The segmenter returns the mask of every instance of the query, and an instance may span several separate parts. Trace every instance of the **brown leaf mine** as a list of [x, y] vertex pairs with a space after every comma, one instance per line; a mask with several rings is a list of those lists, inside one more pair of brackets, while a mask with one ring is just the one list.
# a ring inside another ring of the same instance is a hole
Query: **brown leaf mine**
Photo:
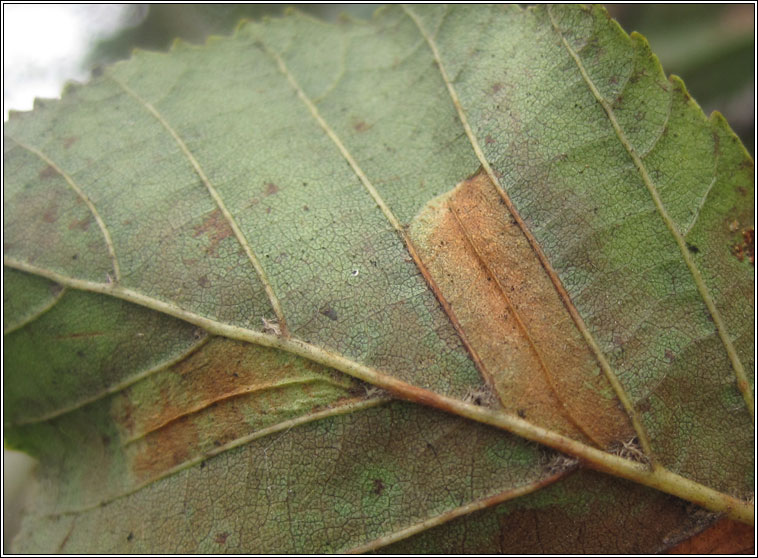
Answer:
[[471, 348], [481, 362], [482, 372], [506, 409], [539, 425], [603, 448], [634, 436], [631, 424], [595, 357], [577, 328], [566, 307], [570, 302], [562, 299], [520, 228], [486, 174], [481, 172], [458, 184], [455, 189], [434, 199], [416, 216], [408, 231], [423, 262], [455, 315]]

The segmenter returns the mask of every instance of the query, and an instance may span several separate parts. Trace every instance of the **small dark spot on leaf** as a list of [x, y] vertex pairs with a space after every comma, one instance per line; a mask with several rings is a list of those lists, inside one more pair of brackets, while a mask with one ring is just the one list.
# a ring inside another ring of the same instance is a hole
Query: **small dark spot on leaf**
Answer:
[[485, 137], [485, 142], [486, 144], [490, 144], [495, 143], [495, 141], [490, 134]]
[[503, 86], [500, 82], [493, 84], [491, 89], [492, 91], [492, 93], [496, 93], [500, 91], [503, 87]]
[[526, 413], [524, 409], [519, 409], [518, 408], [517, 413], [520, 418], [524, 418], [526, 417]]
[[203, 275], [197, 279], [198, 284], [203, 287], [208, 287], [210, 284], [209, 279], [208, 281], [207, 275]]
[[200, 467], [201, 469], [205, 467], [207, 462], [203, 461], [200, 463]]
[[79, 349], [76, 353], [77, 356], [84, 359], [85, 355], [84, 351], [80, 350]]
[[666, 360], [670, 363], [674, 361], [675, 359], [675, 355], [671, 349], [667, 348], [666, 348], [664, 352], [664, 353]]
[[96, 78], [100, 76], [104, 73], [104, 66], [102, 65], [98, 65], [94, 67], [93, 67], [91, 71], [92, 78]]
[[225, 544], [226, 541], [229, 535], [227, 532], [221, 532], [223, 533], [218, 533], [215, 538], [215, 542], [219, 544]]
[[319, 312], [323, 315], [334, 321], [336, 321], [338, 318], [336, 311], [330, 306], [329, 305], [325, 305], [320, 308]]
[[[221, 441], [219, 440], [214, 440], [213, 443], [214, 446], [217, 447], [221, 446]], [[182, 418], [184, 418], [183, 416]]]
[[380, 479], [374, 479], [373, 482], [373, 486], [372, 493], [378, 496], [382, 494], [384, 490], [385, 486], [382, 480]]
[[103, 435], [102, 438], [103, 445], [108, 446], [109, 446], [111, 442], [111, 438], [109, 436], [105, 435]]
[[72, 254], [72, 260], [77, 260], [78, 258], [78, 254], [74, 254], [73, 256]]
[[693, 253], [697, 253], [699, 252], [699, 248], [695, 245], [690, 243], [686, 243], [686, 245], [689, 251]]
[[91, 216], [86, 216], [81, 220], [74, 220], [70, 222], [68, 226], [69, 230], [73, 230], [78, 229], [78, 230], [87, 231], [91, 223]]
[[127, 541], [130, 542], [134, 539], [134, 535], [133, 532], [129, 532], [126, 538]]
[[40, 179], [49, 179], [55, 177], [57, 174], [57, 172], [53, 166], [48, 165], [37, 174]]
[[370, 127], [367, 123], [361, 120], [354, 123], [353, 127], [356, 131], [360, 133], [365, 131], [369, 129]]
[[304, 211], [309, 211], [309, 207], [306, 205], [304, 205], [303, 208]]
[[266, 186], [265, 192], [264, 192], [266, 196], [274, 195], [278, 193], [279, 189], [276, 184], [272, 182], [268, 182], [265, 186]]

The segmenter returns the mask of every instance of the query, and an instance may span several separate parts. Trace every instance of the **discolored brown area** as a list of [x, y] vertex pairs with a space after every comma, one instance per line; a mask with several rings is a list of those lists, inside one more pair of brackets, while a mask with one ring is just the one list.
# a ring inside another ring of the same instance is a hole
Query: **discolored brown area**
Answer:
[[113, 402], [112, 415], [118, 426], [132, 470], [138, 482], [152, 479], [181, 464], [196, 458], [206, 456], [217, 448], [264, 428], [337, 404], [357, 400], [352, 393], [358, 385], [356, 381], [341, 376], [318, 365], [292, 356], [283, 356], [276, 351], [222, 338], [214, 338], [198, 351], [179, 363], [150, 377], [119, 394]]
[[192, 236], [196, 238], [205, 235], [209, 238], [210, 242], [206, 250], [207, 255], [217, 256], [218, 247], [221, 241], [234, 235], [233, 231], [229, 224], [225, 219], [222, 213], [219, 209], [214, 209], [200, 225], [194, 227], [194, 235]]
[[753, 527], [728, 519], [723, 519], [702, 532], [668, 550], [667, 554], [740, 554], [755, 555], [755, 550], [754, 540], [755, 532]]
[[459, 322], [468, 341], [505, 408], [539, 425], [602, 447], [630, 440], [634, 435], [631, 425], [612, 389], [543, 267], [488, 176], [482, 171], [458, 185], [453, 191], [433, 200], [413, 221], [410, 234], [419, 254]]
[[[556, 505], [515, 510], [499, 517], [499, 551], [504, 554], [605, 554], [609, 553], [632, 554], [661, 552], [702, 528], [702, 522], [708, 521], [708, 516], [677, 499], [652, 492], [648, 489], [601, 477], [591, 471], [574, 474], [565, 490], [574, 492], [585, 491], [583, 504], [569, 510]], [[614, 504], [614, 498], [623, 498], [625, 505]], [[605, 489], [604, 494], [598, 485]]]

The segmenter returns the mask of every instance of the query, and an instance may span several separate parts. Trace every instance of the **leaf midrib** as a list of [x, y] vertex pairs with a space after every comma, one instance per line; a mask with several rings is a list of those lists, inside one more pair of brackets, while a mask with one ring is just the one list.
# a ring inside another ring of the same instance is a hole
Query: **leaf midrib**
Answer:
[[[218, 322], [187, 311], [173, 304], [155, 299], [113, 283], [99, 283], [70, 277], [5, 256], [3, 265], [25, 272], [34, 274], [76, 289], [115, 297], [169, 315], [200, 327], [213, 334], [289, 352], [340, 371], [385, 389], [400, 398], [415, 403], [431, 407], [501, 429], [579, 458], [591, 468], [666, 492], [749, 524], [753, 522], [753, 505], [680, 476], [662, 467], [651, 469], [644, 465], [602, 451], [528, 422], [514, 415], [478, 406], [409, 384], [381, 371], [356, 362], [317, 346], [292, 338], [286, 338]], [[180, 468], [167, 472], [164, 476], [177, 472]], [[264, 435], [259, 432], [251, 436]], [[179, 467], [191, 466], [186, 463]]]

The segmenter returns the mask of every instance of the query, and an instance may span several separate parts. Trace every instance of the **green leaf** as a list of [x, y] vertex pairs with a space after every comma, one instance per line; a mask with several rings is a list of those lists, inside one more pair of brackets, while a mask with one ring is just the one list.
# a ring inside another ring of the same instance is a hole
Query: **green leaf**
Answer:
[[677, 77], [666, 78], [642, 36], [627, 36], [599, 7], [424, 6], [384, 8], [369, 22], [326, 24], [299, 14], [241, 26], [232, 38], [214, 38], [200, 48], [177, 42], [169, 54], [138, 52], [85, 85], [70, 84], [60, 101], [37, 101], [31, 113], [13, 113], [5, 129], [4, 275], [5, 442], [38, 458], [40, 487], [15, 545], [23, 552], [308, 552], [385, 550], [403, 552], [571, 552], [652, 552], [671, 546], [715, 517], [686, 502], [751, 523], [753, 515], [753, 163], [720, 114], [706, 118]]

